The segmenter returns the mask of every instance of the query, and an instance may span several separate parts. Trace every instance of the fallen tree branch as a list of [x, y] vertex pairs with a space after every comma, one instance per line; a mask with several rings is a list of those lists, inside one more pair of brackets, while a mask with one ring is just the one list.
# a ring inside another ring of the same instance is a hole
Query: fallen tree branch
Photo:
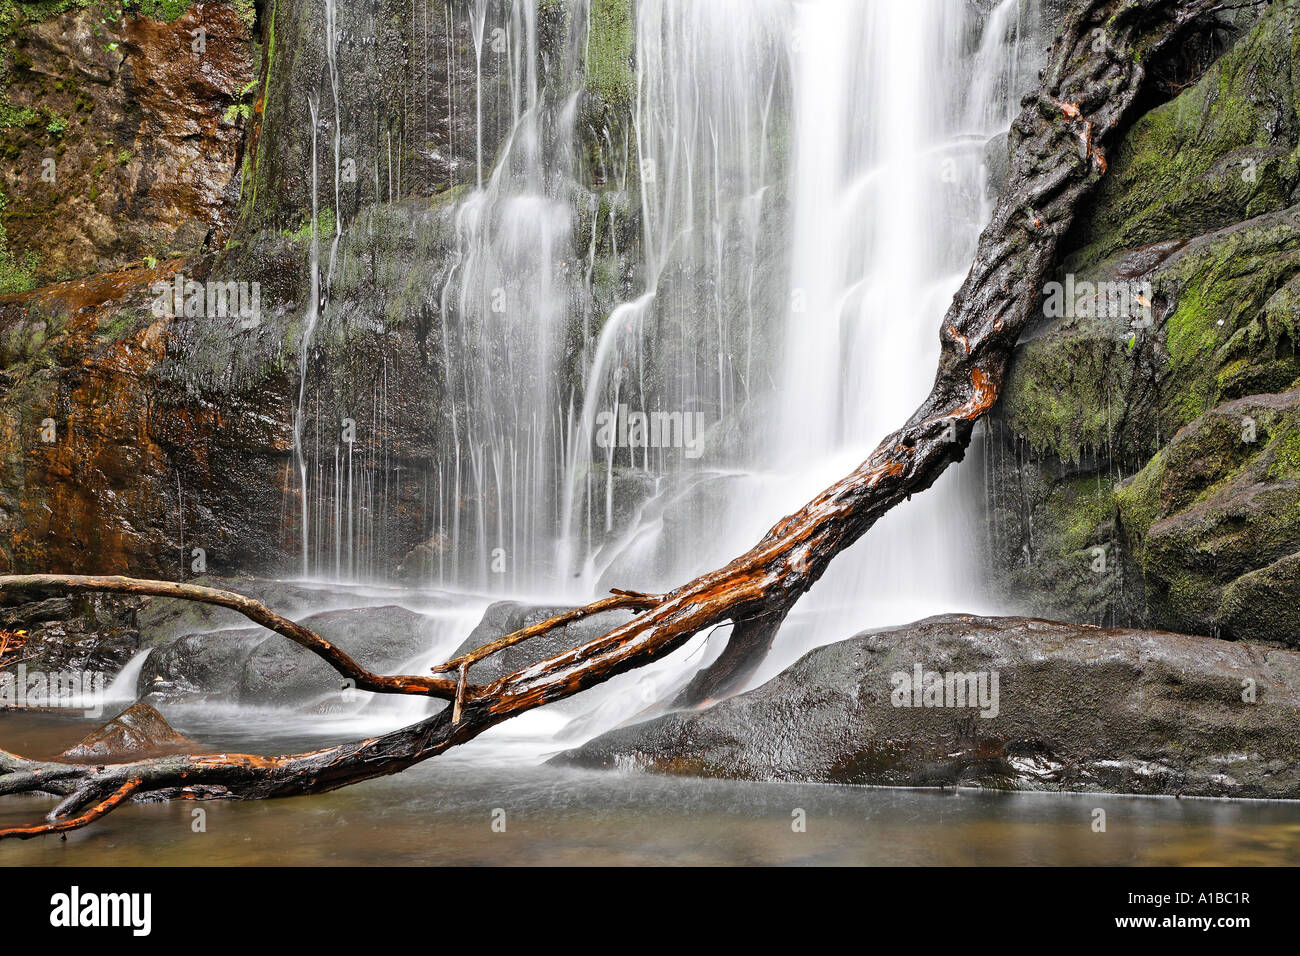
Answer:
[[[375, 676], [311, 632], [238, 595], [173, 584], [116, 578], [71, 579], [45, 575], [0, 578], [0, 593], [25, 585], [161, 594], [229, 606], [322, 656], [366, 689], [441, 697], [455, 703], [426, 720], [382, 736], [301, 754], [267, 757], [242, 754], [183, 755], [98, 767], [36, 762], [0, 751], [0, 794], [39, 791], [73, 798], [60, 806], [82, 806], [91, 794], [114, 793], [78, 819], [51, 821], [65, 830], [84, 825], [130, 796], [253, 799], [322, 792], [401, 770], [456, 745], [521, 712], [566, 697], [669, 654], [699, 632], [730, 620], [733, 643], [695, 682], [691, 695], [727, 693], [755, 667], [790, 608], [822, 575], [832, 559], [863, 535], [888, 509], [931, 486], [948, 465], [962, 457], [976, 421], [996, 402], [1014, 345], [1040, 300], [1040, 287], [1077, 207], [1106, 171], [1103, 145], [1119, 126], [1143, 85], [1146, 61], [1214, 7], [1212, 0], [1081, 0], [1049, 52], [1040, 90], [1026, 98], [1011, 131], [1012, 170], [969, 273], [941, 323], [941, 356], [931, 393], [901, 428], [885, 438], [861, 466], [771, 529], [755, 547], [726, 565], [663, 595], [615, 595], [517, 632], [436, 668], [456, 671], [460, 679]], [[475, 688], [463, 680], [470, 664], [511, 644], [612, 607], [620, 600], [643, 613], [591, 641]], [[0, 831], [0, 837], [38, 835], [29, 829]]]
[[434, 673], [461, 670], [508, 647], [576, 621], [607, 611], [621, 609], [643, 610], [655, 607], [663, 601], [663, 596], [615, 589], [612, 596], [566, 612], [536, 624], [523, 628], [464, 654], [432, 667]]
[[[107, 797], [94, 805], [78, 816], [70, 818], [56, 810], [52, 816], [58, 817], [54, 822], [28, 827], [11, 828], [0, 832], [0, 836], [21, 839], [28, 839], [39, 836], [68, 831], [83, 827], [101, 817], [122, 803], [139, 788], [141, 781], [137, 779], [129, 779]], [[80, 794], [75, 794], [77, 806], [83, 805], [87, 801], [80, 799]]]
[[357, 689], [381, 693], [410, 694], [452, 699], [456, 691], [455, 682], [448, 679], [406, 675], [388, 676], [375, 674], [360, 665], [344, 651], [307, 628], [276, 613], [254, 599], [230, 591], [191, 584], [113, 576], [33, 574], [0, 577], [0, 593], [63, 591], [94, 591], [176, 598], [224, 607], [237, 611], [256, 623], [284, 636], [320, 657], [346, 678], [353, 680]]

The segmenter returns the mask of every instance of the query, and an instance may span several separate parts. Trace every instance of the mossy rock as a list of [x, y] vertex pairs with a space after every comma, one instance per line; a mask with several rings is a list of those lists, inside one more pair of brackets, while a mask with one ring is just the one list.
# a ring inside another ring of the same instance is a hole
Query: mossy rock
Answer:
[[1225, 589], [1218, 613], [1222, 637], [1275, 642], [1294, 646], [1300, 633], [1300, 552], [1281, 559], [1266, 567], [1242, 576]]
[[[1177, 435], [1168, 448], [1116, 494], [1126, 538], [1138, 552], [1146, 584], [1146, 603], [1162, 624], [1206, 633], [1225, 627], [1237, 634], [1262, 634], [1261, 618], [1275, 613], [1277, 623], [1267, 628], [1272, 639], [1300, 647], [1300, 630], [1285, 624], [1295, 600], [1286, 591], [1262, 592], [1260, 570], [1300, 550], [1300, 390], [1277, 395], [1253, 396], [1227, 403], [1192, 423]], [[1247, 595], [1261, 608], [1243, 604]]]
[[1073, 260], [1079, 265], [1097, 262], [1119, 250], [1175, 238], [1187, 238], [1291, 205], [1300, 174], [1300, 158], [1296, 151], [1300, 122], [1296, 113], [1300, 83], [1300, 31], [1295, 30], [1296, 12], [1286, 4], [1276, 4], [1245, 38], [1219, 59], [1198, 82], [1174, 99], [1139, 118], [1111, 158], [1111, 167], [1076, 235], [1080, 248]]

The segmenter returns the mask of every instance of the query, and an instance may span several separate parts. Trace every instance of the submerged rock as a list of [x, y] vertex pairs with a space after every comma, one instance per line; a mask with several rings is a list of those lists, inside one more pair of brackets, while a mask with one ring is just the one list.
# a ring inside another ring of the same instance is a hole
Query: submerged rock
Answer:
[[73, 760], [86, 760], [154, 756], [171, 753], [193, 752], [198, 749], [196, 744], [173, 729], [156, 709], [146, 702], [140, 700], [58, 756]]
[[[912, 786], [967, 785], [998, 789], [1073, 790], [1237, 797], [1300, 797], [1300, 653], [1164, 632], [1097, 628], [1031, 619], [943, 615], [894, 630], [866, 633], [812, 651], [770, 682], [704, 711], [674, 713], [637, 725], [619, 728], [552, 759], [560, 764], [730, 778]], [[918, 665], [923, 672], [972, 674], [984, 693], [975, 706], [925, 706], [925, 698], [900, 706], [900, 683], [909, 689]]]

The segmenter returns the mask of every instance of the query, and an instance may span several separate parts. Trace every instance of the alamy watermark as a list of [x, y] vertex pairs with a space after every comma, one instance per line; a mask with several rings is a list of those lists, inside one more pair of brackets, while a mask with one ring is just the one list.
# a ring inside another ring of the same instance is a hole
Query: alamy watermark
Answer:
[[705, 426], [703, 413], [629, 411], [627, 404], [619, 404], [616, 410], [605, 410], [596, 414], [596, 446], [607, 449], [618, 448], [684, 448], [686, 458], [699, 458], [703, 451], [702, 436]]
[[1064, 283], [1055, 281], [1044, 284], [1043, 312], [1047, 318], [1122, 318], [1134, 320], [1133, 325], [1140, 327], [1150, 327], [1153, 319], [1152, 312], [1153, 290], [1151, 281], [1131, 281], [1125, 280], [1096, 282], [1078, 281], [1073, 274], [1066, 274]]
[[186, 279], [183, 273], [178, 273], [172, 282], [157, 281], [150, 287], [154, 298], [152, 309], [154, 315], [159, 318], [201, 317], [216, 318], [232, 317], [240, 319], [242, 328], [250, 329], [260, 325], [261, 313], [260, 284], [256, 282], [199, 282]]
[[921, 663], [917, 661], [912, 672], [898, 671], [890, 675], [892, 689], [890, 697], [893, 707], [954, 708], [978, 708], [982, 718], [995, 718], [999, 712], [999, 671], [948, 672], [926, 671]]
[[86, 717], [97, 718], [103, 715], [106, 683], [104, 673], [85, 671], [62, 671], [58, 672], [28, 671], [26, 664], [19, 664], [15, 671], [0, 674], [0, 708], [57, 708], [82, 710]]

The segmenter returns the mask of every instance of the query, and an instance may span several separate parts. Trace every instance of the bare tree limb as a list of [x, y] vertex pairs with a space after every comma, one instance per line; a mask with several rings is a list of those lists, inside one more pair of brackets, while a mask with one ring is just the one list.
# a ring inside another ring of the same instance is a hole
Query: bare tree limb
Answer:
[[[0, 794], [39, 791], [74, 798], [61, 804], [67, 814], [103, 792], [113, 795], [77, 818], [50, 821], [61, 830], [85, 825], [131, 796], [253, 799], [322, 792], [404, 769], [469, 739], [516, 714], [573, 694], [667, 655], [701, 631], [731, 620], [734, 644], [695, 683], [696, 693], [725, 694], [750, 672], [794, 602], [819, 579], [835, 556], [856, 541], [890, 508], [932, 485], [948, 465], [962, 457], [975, 423], [997, 400], [1013, 347], [1040, 300], [1040, 287], [1081, 200], [1091, 192], [1107, 168], [1103, 147], [1130, 110], [1146, 76], [1145, 64], [1192, 22], [1213, 12], [1214, 0], [1079, 0], [1050, 50], [1039, 91], [1026, 97], [1010, 134], [1013, 156], [1011, 175], [979, 244], [972, 268], [941, 323], [941, 356], [931, 393], [901, 428], [887, 437], [857, 469], [774, 526], [754, 548], [724, 566], [663, 595], [615, 595], [518, 632], [436, 668], [457, 671], [460, 679], [375, 676], [318, 636], [239, 595], [182, 585], [117, 578], [0, 577], [0, 594], [29, 585], [158, 594], [230, 606], [318, 654], [367, 689], [451, 699], [454, 705], [419, 723], [376, 737], [301, 754], [267, 757], [242, 754], [181, 755], [99, 767], [33, 761], [0, 751]], [[643, 613], [586, 643], [475, 688], [463, 680], [469, 664], [521, 640], [611, 607], [620, 600]], [[0, 831], [0, 837], [37, 835], [52, 828]]]
[[256, 623], [284, 636], [322, 658], [343, 676], [352, 679], [359, 690], [383, 693], [411, 694], [452, 699], [456, 691], [455, 682], [445, 678], [377, 675], [364, 668], [345, 652], [309, 629], [276, 613], [254, 599], [230, 591], [191, 584], [140, 579], [121, 576], [100, 576], [33, 574], [0, 577], [0, 593], [60, 591], [94, 591], [176, 598], [225, 607], [237, 611]]

